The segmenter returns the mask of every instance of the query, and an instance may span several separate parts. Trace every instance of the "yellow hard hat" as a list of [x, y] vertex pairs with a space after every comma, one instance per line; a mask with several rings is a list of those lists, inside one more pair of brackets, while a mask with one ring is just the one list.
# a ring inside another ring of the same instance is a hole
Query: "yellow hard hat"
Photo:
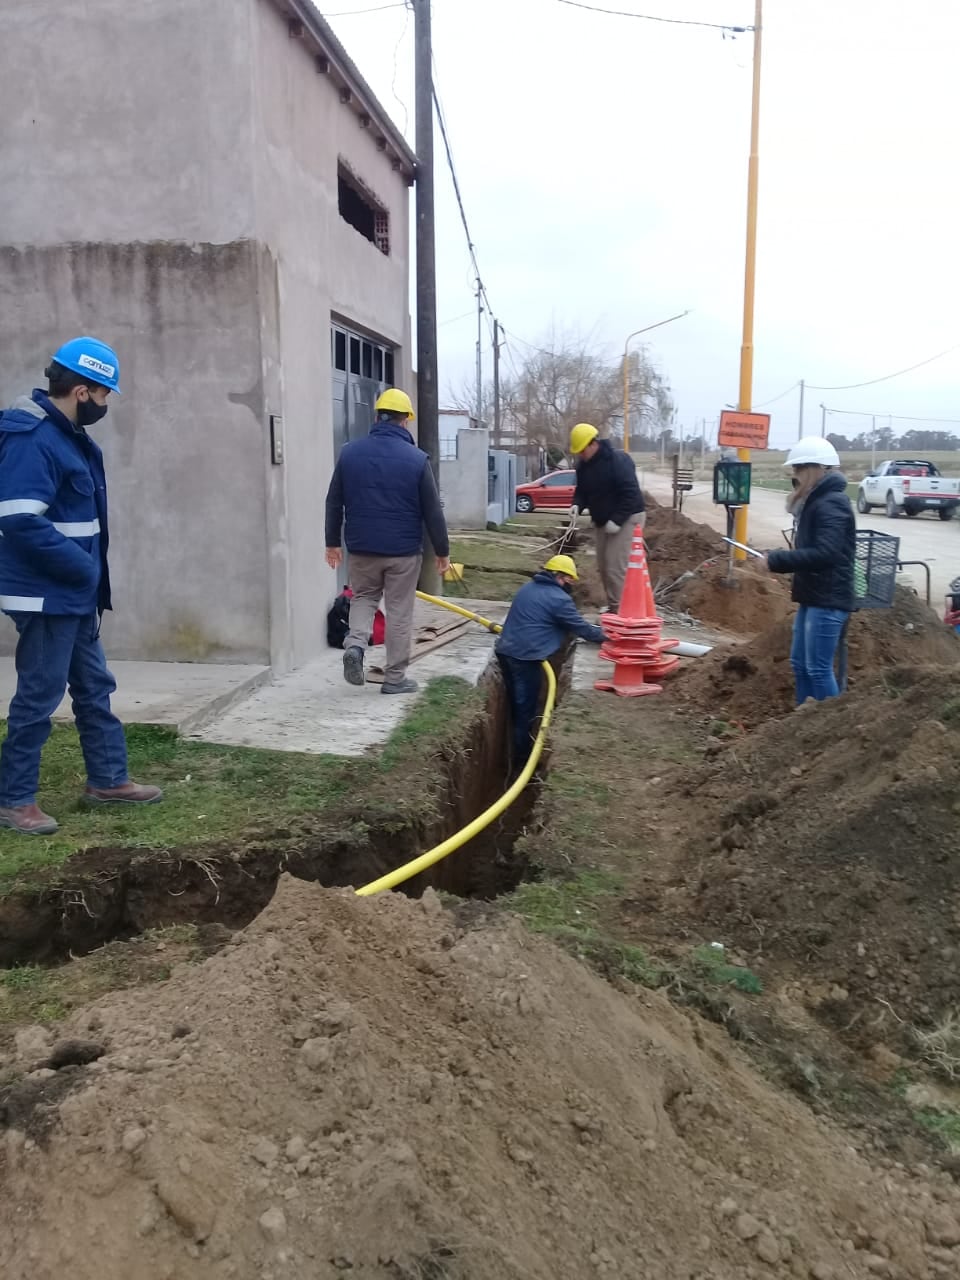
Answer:
[[415, 416], [412, 403], [408, 395], [400, 389], [390, 388], [380, 394], [375, 403], [375, 411], [381, 411], [404, 414], [412, 420]]
[[574, 580], [579, 580], [576, 566], [574, 561], [570, 556], [563, 554], [559, 554], [550, 558], [543, 567], [548, 571], [563, 573]]
[[570, 450], [572, 454], [579, 455], [594, 440], [598, 437], [599, 431], [589, 423], [578, 423], [572, 429], [570, 437]]

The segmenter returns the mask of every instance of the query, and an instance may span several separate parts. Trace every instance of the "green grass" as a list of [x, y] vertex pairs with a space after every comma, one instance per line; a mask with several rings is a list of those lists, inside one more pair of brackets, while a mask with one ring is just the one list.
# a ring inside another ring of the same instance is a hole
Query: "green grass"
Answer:
[[256, 819], [277, 818], [323, 808], [345, 791], [342, 759], [220, 746], [180, 739], [174, 730], [150, 725], [129, 725], [126, 730], [131, 777], [163, 787], [166, 798], [161, 804], [143, 807], [86, 805], [82, 799], [85, 771], [76, 728], [57, 724], [43, 753], [39, 801], [62, 825], [53, 837], [25, 837], [11, 831], [0, 831], [0, 887], [31, 868], [57, 865], [77, 851], [94, 846], [171, 848], [231, 836]]
[[450, 737], [455, 726], [465, 724], [474, 714], [479, 714], [484, 702], [484, 695], [480, 690], [457, 677], [441, 677], [430, 682], [407, 716], [392, 732], [379, 757], [378, 766], [381, 772], [390, 772], [426, 740], [440, 740]]
[[[952, 1153], [960, 1155], [960, 1110], [952, 1107], [911, 1107], [912, 1114], [922, 1127], [939, 1136]], [[906, 1068], [901, 1068], [893, 1076], [890, 1082], [890, 1087], [893, 1093], [909, 1105], [908, 1096], [908, 1088], [917, 1078], [914, 1072]]]
[[599, 918], [604, 900], [614, 899], [622, 890], [620, 878], [601, 871], [584, 871], [569, 880], [550, 879], [522, 884], [501, 902], [522, 917], [531, 931], [548, 936], [564, 948], [608, 977], [620, 977], [645, 986], [658, 986], [662, 973], [641, 948], [615, 939], [601, 928]]
[[691, 957], [691, 963], [694, 973], [702, 980], [712, 985], [731, 986], [746, 994], [757, 995], [762, 993], [763, 987], [761, 979], [749, 969], [729, 964], [725, 958], [724, 951], [713, 946], [705, 945], [695, 949]]
[[166, 796], [161, 804], [143, 807], [86, 805], [81, 798], [86, 776], [76, 728], [57, 724], [43, 753], [39, 803], [60, 821], [60, 831], [52, 837], [30, 837], [0, 829], [0, 893], [28, 871], [59, 866], [72, 854], [90, 847], [170, 849], [237, 838], [248, 827], [266, 834], [299, 815], [323, 813], [349, 794], [378, 780], [381, 790], [391, 771], [412, 758], [421, 759], [425, 743], [449, 739], [455, 728], [479, 709], [483, 695], [464, 681], [452, 677], [430, 682], [407, 716], [392, 733], [379, 756], [356, 762], [333, 756], [290, 753], [210, 744], [182, 739], [171, 729], [147, 725], [127, 726], [130, 776], [162, 787]]
[[510, 600], [539, 567], [540, 560], [531, 543], [530, 548], [506, 542], [494, 532], [484, 537], [453, 539], [451, 543], [451, 561], [465, 565], [462, 580], [446, 583], [444, 592], [454, 599], [458, 596], [492, 600]]
[[952, 1109], [946, 1110], [941, 1110], [933, 1108], [920, 1108], [914, 1112], [915, 1117], [922, 1126], [929, 1131], [939, 1136], [954, 1154], [960, 1153], [960, 1112]]
[[106, 992], [167, 979], [174, 963], [198, 961], [209, 953], [196, 926], [182, 924], [146, 932], [132, 942], [111, 943], [67, 965], [52, 967], [25, 965], [0, 971], [0, 1045], [12, 1035], [13, 1029], [28, 1022], [56, 1023], [66, 1017], [71, 1009], [85, 1005]]

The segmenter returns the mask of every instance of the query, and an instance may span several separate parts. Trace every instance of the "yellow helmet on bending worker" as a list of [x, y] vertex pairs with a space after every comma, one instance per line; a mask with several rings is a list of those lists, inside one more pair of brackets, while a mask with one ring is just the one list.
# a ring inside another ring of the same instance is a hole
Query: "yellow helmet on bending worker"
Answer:
[[599, 433], [596, 427], [587, 423], [578, 423], [572, 428], [570, 436], [570, 452], [574, 455], [579, 455], [598, 437]]
[[579, 577], [576, 565], [574, 561], [570, 556], [563, 554], [557, 554], [550, 558], [543, 566], [544, 570], [552, 572], [562, 573], [573, 580], [578, 581]]

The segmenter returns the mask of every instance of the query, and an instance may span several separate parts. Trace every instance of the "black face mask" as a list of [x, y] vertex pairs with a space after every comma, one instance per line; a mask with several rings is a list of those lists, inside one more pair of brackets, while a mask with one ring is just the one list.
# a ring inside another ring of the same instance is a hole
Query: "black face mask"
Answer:
[[87, 400], [77, 404], [77, 426], [83, 428], [89, 427], [102, 420], [108, 411], [108, 406], [99, 404], [89, 397]]
[[562, 588], [567, 594], [572, 596], [573, 592], [573, 585], [570, 583], [561, 584]]

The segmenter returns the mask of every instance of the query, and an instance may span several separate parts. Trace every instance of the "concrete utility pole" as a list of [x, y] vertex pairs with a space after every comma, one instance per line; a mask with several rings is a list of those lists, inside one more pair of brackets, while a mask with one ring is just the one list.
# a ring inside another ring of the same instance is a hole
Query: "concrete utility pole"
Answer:
[[826, 424], [827, 408], [822, 402], [820, 406], [822, 412], [821, 417], [821, 437], [826, 438]]
[[501, 413], [500, 390], [500, 359], [499, 322], [494, 318], [493, 325], [493, 387], [494, 409], [494, 447], [501, 448]]
[[[416, 263], [418, 444], [429, 456], [432, 469], [439, 485], [439, 404], [437, 350], [437, 307], [434, 188], [434, 144], [431, 18], [431, 0], [413, 0], [415, 23], [415, 139], [417, 158], [416, 204]], [[425, 557], [420, 582], [421, 588], [431, 594], [439, 593], [441, 581], [431, 554]]]
[[799, 405], [798, 439], [802, 438], [804, 434], [804, 404], [805, 380], [801, 379], [799, 385], [800, 390]]
[[[747, 215], [742, 343], [741, 352], [739, 398], [738, 409], [743, 413], [750, 413], [752, 408], [754, 310], [759, 166], [759, 122], [761, 71], [762, 22], [762, 0], [755, 0], [754, 40], [750, 152], [748, 170]], [[748, 545], [748, 506], [740, 506], [736, 511], [734, 528], [736, 541]], [[741, 448], [737, 450], [739, 460], [750, 461], [750, 450]], [[746, 560], [746, 553], [737, 549], [733, 553], [738, 560]]]
[[476, 373], [476, 420], [478, 428], [482, 426], [483, 403], [482, 380], [482, 327], [483, 307], [481, 282], [478, 277], [476, 281], [477, 315]]

